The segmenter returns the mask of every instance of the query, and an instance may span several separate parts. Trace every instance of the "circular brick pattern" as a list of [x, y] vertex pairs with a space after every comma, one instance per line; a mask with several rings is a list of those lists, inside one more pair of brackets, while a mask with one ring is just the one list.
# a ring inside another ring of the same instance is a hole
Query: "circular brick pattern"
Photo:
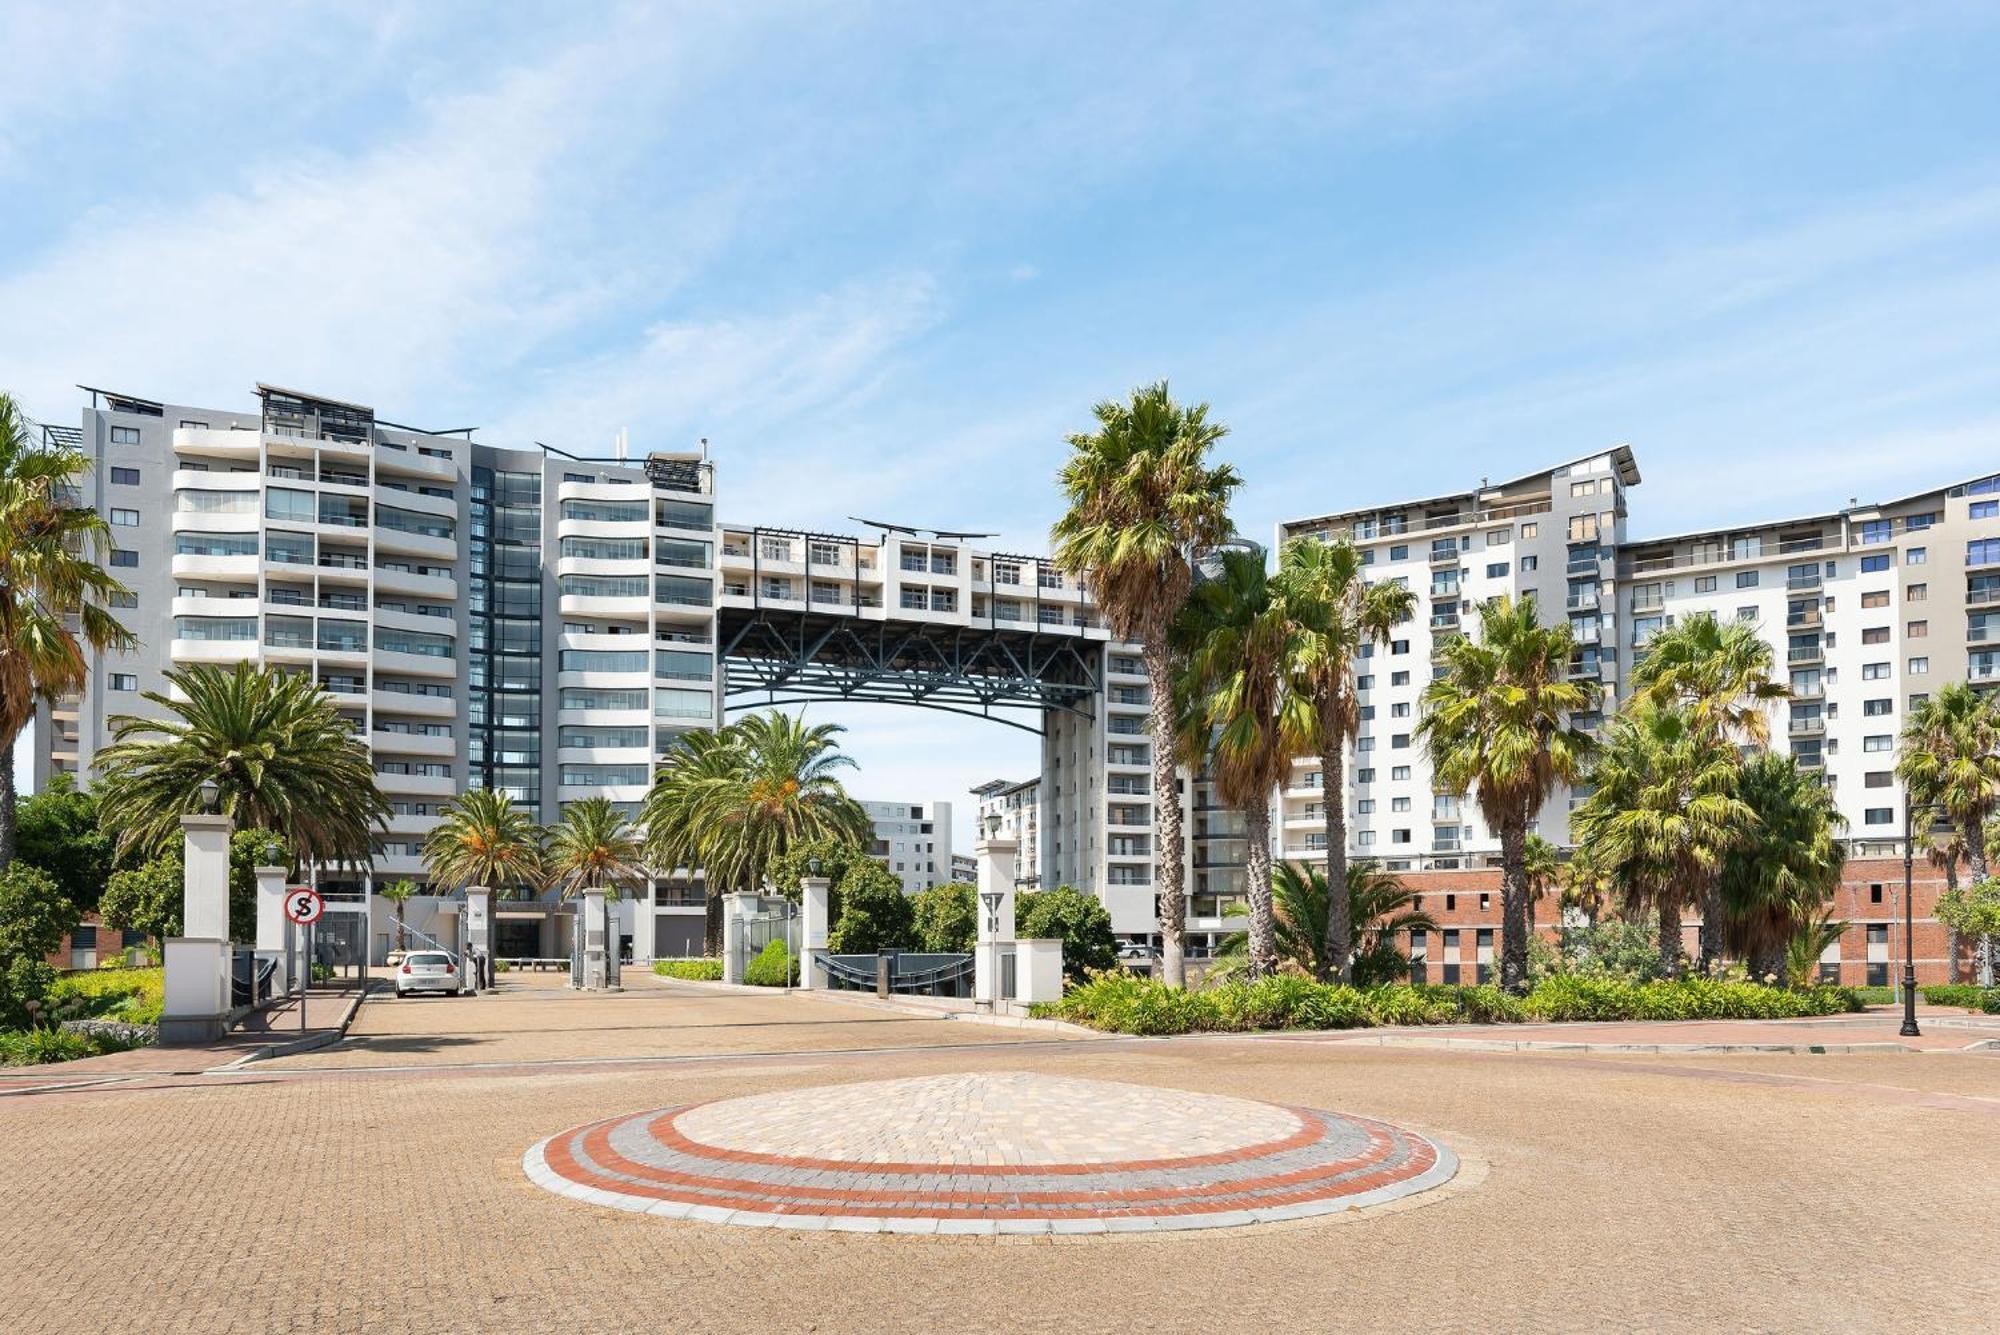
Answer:
[[534, 1145], [524, 1157], [525, 1172], [540, 1186], [578, 1200], [669, 1217], [746, 1226], [949, 1234], [1074, 1234], [1224, 1227], [1333, 1213], [1407, 1196], [1450, 1180], [1458, 1164], [1448, 1149], [1400, 1127], [1336, 1113], [1122, 1084], [1023, 1074], [1000, 1074], [883, 1081], [755, 1096], [633, 1114], [572, 1128]]

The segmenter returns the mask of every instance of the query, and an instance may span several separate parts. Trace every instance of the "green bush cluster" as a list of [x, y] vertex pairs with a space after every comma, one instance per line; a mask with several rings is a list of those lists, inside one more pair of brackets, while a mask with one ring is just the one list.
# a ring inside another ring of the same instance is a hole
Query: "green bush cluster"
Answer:
[[164, 971], [159, 967], [145, 968], [103, 968], [63, 975], [50, 988], [48, 1009], [51, 1020], [87, 1019], [111, 1019], [134, 1024], [157, 1024], [164, 1004]]
[[722, 962], [718, 959], [663, 960], [655, 962], [653, 970], [657, 976], [694, 981], [719, 981], [722, 977]]
[[59, 1063], [128, 1049], [135, 1045], [112, 1035], [78, 1033], [54, 1027], [36, 1027], [27, 1029], [0, 1031], [0, 1065], [13, 1066]]
[[1925, 985], [1919, 992], [1926, 1004], [1978, 1011], [1983, 1009], [1987, 1013], [1997, 1013], [1994, 1003], [2000, 999], [2000, 988], [1983, 988], [1975, 984], [1957, 984]]
[[1705, 979], [1632, 983], [1600, 978], [1546, 978], [1524, 997], [1514, 997], [1493, 986], [1472, 987], [1385, 985], [1363, 989], [1318, 983], [1300, 976], [1282, 975], [1253, 983], [1231, 982], [1198, 991], [1183, 991], [1121, 972], [1100, 974], [1034, 1013], [1109, 1031], [1149, 1035], [1295, 1028], [1336, 1029], [1394, 1025], [1580, 1020], [1769, 1019], [1832, 1014], [1860, 1008], [1858, 1000], [1846, 989], [1827, 987], [1793, 990]]
[[744, 981], [751, 986], [784, 987], [797, 983], [797, 961], [789, 952], [784, 941], [773, 940], [745, 966]]

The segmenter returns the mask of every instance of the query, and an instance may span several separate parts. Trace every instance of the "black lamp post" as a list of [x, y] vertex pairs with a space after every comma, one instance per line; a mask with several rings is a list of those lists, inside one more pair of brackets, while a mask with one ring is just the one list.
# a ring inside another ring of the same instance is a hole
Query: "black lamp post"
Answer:
[[[1916, 985], [1913, 944], [1914, 805], [1906, 790], [1905, 799], [1905, 848], [1904, 867], [1905, 877], [1903, 904], [1905, 923], [1905, 944], [1902, 982], [1904, 1014], [1899, 1036], [1915, 1037], [1921, 1034], [1916, 1017]], [[1927, 812], [1932, 808], [1930, 803], [1923, 806]]]

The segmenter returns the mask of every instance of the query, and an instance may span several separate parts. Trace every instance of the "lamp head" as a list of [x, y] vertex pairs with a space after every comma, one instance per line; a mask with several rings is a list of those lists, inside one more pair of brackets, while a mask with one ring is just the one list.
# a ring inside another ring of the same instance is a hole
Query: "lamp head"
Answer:
[[201, 781], [197, 789], [202, 811], [212, 814], [217, 811], [220, 791], [219, 785], [212, 777]]

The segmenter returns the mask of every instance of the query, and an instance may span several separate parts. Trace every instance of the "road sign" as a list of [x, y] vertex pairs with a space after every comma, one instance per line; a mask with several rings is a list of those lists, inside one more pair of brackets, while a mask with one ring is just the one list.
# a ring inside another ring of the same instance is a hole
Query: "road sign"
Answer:
[[304, 887], [294, 887], [287, 890], [285, 901], [285, 913], [289, 920], [300, 925], [309, 925], [318, 921], [324, 913], [324, 901], [314, 890]]

